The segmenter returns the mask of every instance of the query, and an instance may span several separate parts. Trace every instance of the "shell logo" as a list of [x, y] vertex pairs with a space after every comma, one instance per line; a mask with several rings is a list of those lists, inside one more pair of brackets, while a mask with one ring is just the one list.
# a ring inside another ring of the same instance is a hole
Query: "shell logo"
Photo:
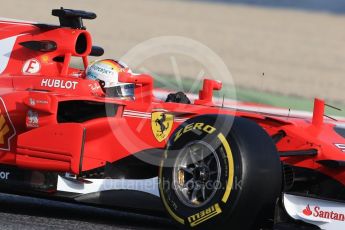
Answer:
[[8, 150], [9, 152], [11, 145], [10, 147], [10, 142], [11, 140], [16, 134], [13, 124], [10, 118], [7, 110], [5, 106], [4, 102], [2, 98], [0, 98], [0, 150]]

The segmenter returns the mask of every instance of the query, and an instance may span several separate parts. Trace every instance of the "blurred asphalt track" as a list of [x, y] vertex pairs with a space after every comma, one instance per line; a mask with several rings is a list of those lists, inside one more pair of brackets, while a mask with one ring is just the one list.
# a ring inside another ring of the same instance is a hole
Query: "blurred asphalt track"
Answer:
[[56, 229], [81, 229], [85, 230], [92, 229], [111, 229], [116, 230], [135, 229], [139, 230], [144, 229], [175, 229], [169, 220], [163, 218], [136, 214], [109, 209], [105, 209], [76, 204], [48, 200], [14, 195], [9, 195], [0, 193], [0, 229], [5, 230], [9, 229], [31, 230]]
[[[79, 204], [62, 202], [24, 196], [12, 195], [0, 193], [0, 230], [70, 230], [74, 229], [91, 230], [149, 230], [170, 230], [177, 229], [167, 217], [161, 217], [136, 214], [118, 210], [101, 208]], [[306, 228], [300, 228], [296, 225], [291, 225], [281, 224], [275, 227], [271, 230], [294, 230], [298, 229], [311, 230]]]

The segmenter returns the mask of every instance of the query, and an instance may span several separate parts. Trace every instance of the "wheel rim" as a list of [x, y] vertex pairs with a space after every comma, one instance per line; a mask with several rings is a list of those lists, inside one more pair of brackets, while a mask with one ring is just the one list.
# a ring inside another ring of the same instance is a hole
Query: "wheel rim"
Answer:
[[173, 175], [173, 183], [176, 194], [179, 200], [186, 205], [193, 208], [200, 207], [208, 203], [215, 195], [220, 185], [221, 171], [220, 160], [215, 150], [208, 144], [206, 142], [198, 141], [199, 142], [194, 142], [188, 145], [183, 149], [179, 153], [174, 166]]

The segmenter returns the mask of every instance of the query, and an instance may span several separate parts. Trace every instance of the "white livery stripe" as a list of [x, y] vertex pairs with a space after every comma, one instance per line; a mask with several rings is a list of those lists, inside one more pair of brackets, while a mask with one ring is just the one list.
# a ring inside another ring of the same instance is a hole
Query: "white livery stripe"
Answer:
[[136, 111], [130, 110], [126, 110], [123, 112], [128, 113], [142, 114], [147, 115], [151, 115], [151, 113], [147, 112]]
[[140, 116], [141, 117], [151, 117], [151, 115], [139, 114], [135, 113], [131, 113], [125, 112], [124, 115]]
[[23, 24], [27, 25], [28, 24], [37, 24], [37, 22], [28, 21], [15, 19], [0, 17], [0, 23], [4, 23]]
[[143, 119], [152, 119], [148, 117], [143, 117], [131, 115], [123, 115], [126, 117], [136, 118]]
[[[147, 119], [151, 119], [151, 113], [139, 112], [140, 111], [125, 110], [123, 116], [137, 118]], [[175, 118], [174, 121], [177, 122], [181, 123], [186, 121], [188, 119], [182, 118]]]
[[16, 40], [19, 35], [15, 35], [17, 36], [10, 37], [0, 40], [0, 48], [1, 46], [0, 53], [0, 74], [6, 69], [9, 62], [10, 57]]
[[123, 116], [130, 117], [145, 119], [151, 119], [151, 114], [146, 114], [133, 112], [125, 111], [123, 115]]

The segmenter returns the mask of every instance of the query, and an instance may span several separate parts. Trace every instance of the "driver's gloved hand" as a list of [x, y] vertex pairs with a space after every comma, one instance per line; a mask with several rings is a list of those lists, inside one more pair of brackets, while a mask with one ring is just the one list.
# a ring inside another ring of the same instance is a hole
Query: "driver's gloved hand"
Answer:
[[191, 104], [191, 102], [188, 97], [187, 97], [185, 93], [181, 92], [176, 92], [178, 93], [173, 93], [169, 94], [166, 100], [166, 102], [170, 102], [186, 104]]

